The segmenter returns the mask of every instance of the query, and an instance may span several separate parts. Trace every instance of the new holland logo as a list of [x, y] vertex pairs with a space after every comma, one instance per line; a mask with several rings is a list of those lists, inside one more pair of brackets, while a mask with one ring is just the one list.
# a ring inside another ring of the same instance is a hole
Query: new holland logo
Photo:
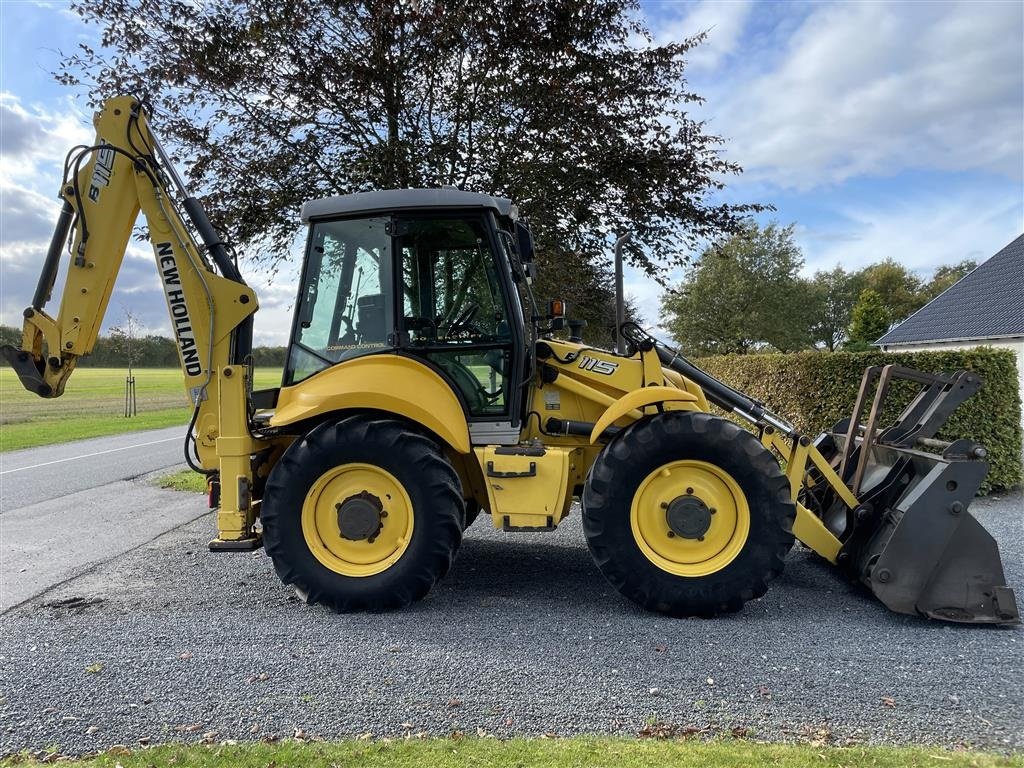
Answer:
[[199, 376], [203, 372], [188, 309], [181, 286], [181, 279], [171, 243], [165, 242], [156, 244], [156, 253], [160, 271], [184, 370], [188, 376]]
[[616, 370], [619, 364], [613, 362], [601, 360], [595, 358], [584, 356], [581, 360], [579, 367], [581, 369], [604, 375], [612, 375]]

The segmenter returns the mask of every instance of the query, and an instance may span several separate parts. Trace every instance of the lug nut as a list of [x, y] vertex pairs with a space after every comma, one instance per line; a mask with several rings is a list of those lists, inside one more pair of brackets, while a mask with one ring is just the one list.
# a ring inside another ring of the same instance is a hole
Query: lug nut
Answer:
[[954, 515], [958, 515], [964, 511], [964, 504], [960, 501], [954, 501], [949, 508], [950, 512]]
[[670, 530], [667, 534], [668, 537], [671, 538], [675, 537], [676, 534], [674, 532]]
[[890, 581], [892, 576], [891, 572], [887, 569], [882, 569], [877, 573], [877, 578], [879, 582], [886, 583]]
[[694, 491], [695, 490], [691, 487], [688, 487], [686, 490], [687, 495], [693, 495]]
[[667, 509], [669, 508], [669, 504], [668, 503], [663, 501], [660, 505], [662, 509]]
[[705, 539], [705, 537], [703, 536], [699, 536], [697, 540], [702, 543]]
[[717, 514], [715, 513], [717, 512], [716, 508], [710, 508], [709, 511], [711, 515]]

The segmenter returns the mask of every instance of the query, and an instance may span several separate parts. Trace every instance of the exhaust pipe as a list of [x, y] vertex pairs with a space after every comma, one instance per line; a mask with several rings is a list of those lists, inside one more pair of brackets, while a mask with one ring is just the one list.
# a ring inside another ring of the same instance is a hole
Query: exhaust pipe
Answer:
[[633, 232], [627, 232], [617, 239], [614, 246], [615, 278], [615, 320], [616, 354], [624, 356], [626, 352], [626, 341], [622, 332], [622, 327], [625, 321], [623, 264], [622, 247], [633, 239]]

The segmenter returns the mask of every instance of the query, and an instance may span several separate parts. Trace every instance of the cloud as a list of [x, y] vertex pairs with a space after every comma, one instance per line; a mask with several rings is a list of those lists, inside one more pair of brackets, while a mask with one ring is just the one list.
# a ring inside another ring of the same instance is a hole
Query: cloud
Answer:
[[55, 212], [59, 207], [54, 198], [45, 196], [16, 184], [6, 183], [0, 180], [0, 197], [3, 201], [0, 240], [4, 248], [3, 260], [17, 260], [28, 254], [20, 253], [19, 245], [34, 244], [51, 233], [55, 220]]
[[[86, 117], [65, 100], [66, 112], [26, 103], [12, 93], [0, 93], [0, 121], [2, 125], [0, 193], [0, 322], [20, 327], [22, 310], [30, 303], [61, 204], [55, 195], [60, 183], [64, 158], [69, 149], [77, 144], [91, 144], [95, 136]], [[128, 246], [101, 329], [103, 333], [123, 321], [124, 311], [130, 311], [139, 323], [141, 333], [171, 334], [164, 295], [149, 244], [132, 238]], [[285, 345], [291, 326], [291, 306], [295, 299], [297, 279], [294, 268], [282, 268], [274, 278], [259, 270], [246, 270], [246, 277], [257, 291], [261, 305], [255, 324], [256, 343]], [[56, 315], [68, 262], [66, 254], [48, 311]]]
[[1019, 234], [1021, 229], [1021, 201], [1005, 195], [1002, 188], [989, 190], [979, 185], [954, 197], [935, 194], [920, 194], [909, 200], [885, 199], [873, 204], [860, 204], [844, 208], [842, 213], [852, 226], [843, 236], [806, 230], [796, 232], [796, 240], [801, 246], [806, 260], [805, 274], [839, 265], [851, 271], [886, 258], [892, 258], [927, 278], [938, 265], [958, 263], [963, 260], [985, 261]]
[[[1024, 21], [1024, 4], [978, 3], [850, 3], [819, 5], [802, 17], [773, 18], [770, 4], [757, 5], [756, 31], [729, 45], [743, 51], [726, 66], [704, 77], [696, 66], [693, 86], [710, 100], [698, 113], [711, 121], [712, 130], [729, 138], [728, 155], [746, 168], [746, 178], [786, 188], [808, 189], [866, 175], [887, 176], [906, 169], [981, 170], [1020, 180], [1024, 163], [1024, 50], [1019, 33]], [[728, 21], [735, 13], [730, 3], [706, 6], [706, 14], [718, 12]], [[722, 62], [722, 55], [711, 53], [706, 61]]]
[[[38, 105], [24, 103], [22, 99], [9, 92], [0, 92], [0, 121], [3, 137], [0, 147], [4, 160], [0, 175], [4, 182], [26, 184], [34, 187], [45, 183], [55, 194], [60, 182], [59, 172], [67, 152], [73, 146], [92, 142], [94, 135], [87, 116], [78, 109], [71, 98], [63, 99], [55, 105], [59, 111]], [[58, 174], [50, 175], [50, 170], [56, 170]]]
[[736, 0], [732, 2], [716, 2], [712, 0], [703, 0], [702, 2], [682, 4], [671, 3], [666, 5], [654, 4], [648, 8], [654, 39], [658, 44], [685, 39], [702, 32], [708, 32], [707, 40], [688, 54], [687, 63], [690, 70], [713, 70], [727, 58], [737, 51], [753, 6], [749, 0]]

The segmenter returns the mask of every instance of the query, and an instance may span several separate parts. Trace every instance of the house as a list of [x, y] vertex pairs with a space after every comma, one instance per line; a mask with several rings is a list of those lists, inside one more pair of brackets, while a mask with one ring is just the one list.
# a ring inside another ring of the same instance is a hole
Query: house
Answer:
[[1016, 353], [1018, 377], [1021, 398], [1024, 403], [1024, 233], [874, 343], [884, 351], [938, 351], [984, 346], [1012, 349]]

